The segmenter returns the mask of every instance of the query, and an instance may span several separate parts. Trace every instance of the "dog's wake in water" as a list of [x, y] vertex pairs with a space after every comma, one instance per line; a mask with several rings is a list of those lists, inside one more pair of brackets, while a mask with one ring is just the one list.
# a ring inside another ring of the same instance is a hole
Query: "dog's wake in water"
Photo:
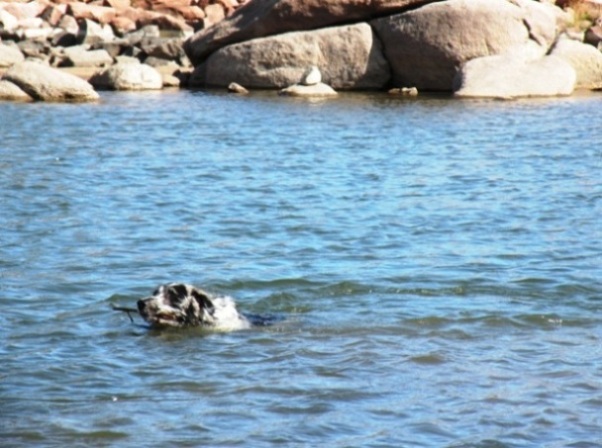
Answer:
[[233, 299], [227, 296], [214, 296], [203, 290], [192, 285], [175, 283], [158, 286], [151, 296], [138, 300], [136, 309], [113, 306], [114, 310], [126, 312], [133, 322], [131, 314], [137, 312], [152, 327], [202, 327], [217, 331], [230, 331], [247, 329], [254, 325], [269, 325], [269, 319], [253, 316], [247, 317], [239, 312]]

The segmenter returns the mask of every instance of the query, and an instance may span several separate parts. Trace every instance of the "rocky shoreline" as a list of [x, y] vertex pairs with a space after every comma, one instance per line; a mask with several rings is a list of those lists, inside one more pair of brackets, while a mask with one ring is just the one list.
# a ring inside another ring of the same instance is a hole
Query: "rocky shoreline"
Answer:
[[[176, 88], [227, 88], [232, 85], [243, 87], [229, 90], [240, 92], [256, 89], [274, 89], [289, 95], [334, 96], [338, 90], [374, 90], [414, 96], [420, 91], [450, 92], [459, 97], [495, 97], [504, 98], [569, 95], [577, 89], [601, 90], [602, 86], [602, 0], [325, 0], [97, 0], [86, 2], [67, 0], [37, 0], [29, 1], [0, 1], [0, 100], [90, 101], [98, 98], [97, 90], [134, 90]], [[74, 78], [84, 78], [90, 89], [70, 86]], [[308, 82], [308, 70], [319, 82]]]
[[[65, 78], [57, 73], [57, 69], [64, 75], [72, 75], [90, 82], [93, 89], [138, 90], [184, 87], [193, 68], [183, 49], [183, 42], [197, 31], [209, 27], [230, 15], [249, 0], [104, 0], [87, 2], [70, 0], [35, 0], [31, 1], [0, 1], [0, 99], [13, 100], [50, 100], [50, 96], [40, 94], [28, 86], [22, 91], [19, 66], [27, 61], [40, 63], [36, 70], [41, 78]], [[69, 90], [67, 85], [62, 88], [57, 87], [54, 100], [78, 100], [60, 89]], [[86, 94], [81, 100], [94, 97]], [[29, 71], [33, 68], [32, 64], [26, 64]]]

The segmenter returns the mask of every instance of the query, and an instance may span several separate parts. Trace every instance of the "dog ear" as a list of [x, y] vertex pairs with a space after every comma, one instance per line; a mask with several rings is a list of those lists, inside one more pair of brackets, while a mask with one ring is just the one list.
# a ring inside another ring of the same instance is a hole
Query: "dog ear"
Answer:
[[174, 284], [176, 285], [171, 285], [167, 288], [166, 295], [169, 302], [171, 306], [176, 307], [188, 296], [188, 292], [186, 286], [181, 284]]
[[205, 309], [209, 311], [210, 313], [213, 312], [214, 308], [213, 303], [210, 299], [209, 297], [202, 293], [197, 290], [193, 290], [191, 294], [192, 296], [196, 301], [201, 309]]

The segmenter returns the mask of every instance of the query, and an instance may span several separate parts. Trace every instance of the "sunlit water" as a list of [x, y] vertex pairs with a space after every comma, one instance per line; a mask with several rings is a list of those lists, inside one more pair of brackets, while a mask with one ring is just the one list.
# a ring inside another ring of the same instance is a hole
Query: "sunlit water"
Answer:
[[[242, 97], [196, 91], [154, 94], [103, 94], [100, 104], [0, 104], [0, 443], [3, 447], [54, 446], [445, 447], [601, 447], [602, 443], [602, 157], [601, 96], [507, 102], [424, 98], [408, 100], [378, 95], [346, 95], [328, 102], [287, 99], [268, 93]], [[163, 282], [186, 281], [235, 298], [241, 311], [272, 317], [274, 325], [230, 333], [209, 333], [197, 330], [155, 331], [111, 309], [109, 305], [129, 306]]]

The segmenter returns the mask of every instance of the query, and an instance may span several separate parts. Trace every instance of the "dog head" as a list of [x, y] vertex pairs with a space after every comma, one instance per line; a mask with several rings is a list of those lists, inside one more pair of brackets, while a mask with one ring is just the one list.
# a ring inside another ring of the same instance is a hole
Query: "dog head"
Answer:
[[195, 326], [210, 326], [214, 324], [214, 314], [215, 308], [209, 294], [202, 290], [193, 286], [185, 284], [173, 283], [159, 286], [150, 297], [140, 299], [137, 303], [138, 310], [143, 319], [154, 326], [170, 326], [174, 327]]

